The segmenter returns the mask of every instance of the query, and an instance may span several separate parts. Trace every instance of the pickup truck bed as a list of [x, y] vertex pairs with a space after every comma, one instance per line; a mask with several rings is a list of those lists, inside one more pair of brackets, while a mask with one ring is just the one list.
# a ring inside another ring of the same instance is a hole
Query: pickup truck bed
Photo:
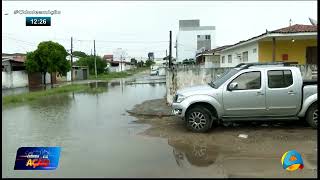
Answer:
[[316, 85], [318, 81], [316, 80], [303, 80], [303, 86], [310, 85]]

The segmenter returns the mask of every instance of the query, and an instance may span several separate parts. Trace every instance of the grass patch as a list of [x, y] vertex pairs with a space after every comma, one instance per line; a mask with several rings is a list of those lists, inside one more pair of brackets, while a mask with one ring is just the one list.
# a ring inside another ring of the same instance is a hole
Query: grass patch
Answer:
[[[64, 93], [71, 92], [76, 92], [83, 91], [92, 94], [101, 93], [106, 91], [106, 89], [101, 87], [91, 87], [85, 84], [74, 84], [72, 85], [67, 85], [50, 89], [41, 91], [31, 92], [20, 94], [14, 95], [10, 95], [2, 97], [2, 102], [3, 106], [5, 106], [11, 104], [26, 102], [31, 101], [47, 96]], [[150, 68], [148, 67], [143, 67], [141, 68], [133, 69], [121, 72], [111, 72], [103, 74], [99, 74], [97, 78], [97, 80], [110, 80], [116, 78], [124, 78], [132, 75], [146, 70]], [[96, 79], [94, 75], [90, 75], [88, 79]]]
[[49, 96], [51, 95], [65, 93], [69, 92], [86, 91], [90, 91], [91, 88], [87, 85], [79, 84], [75, 84], [73, 85], [67, 85], [60, 87], [58, 87], [51, 89], [41, 91], [31, 92], [20, 94], [14, 95], [10, 95], [2, 97], [2, 103], [4, 106], [7, 105], [15, 103], [20, 103], [35, 100], [45, 96]]
[[125, 78], [137, 73], [144, 71], [150, 68], [148, 67], [140, 67], [142, 68], [131, 69], [126, 71], [118, 72], [111, 72], [100, 74], [97, 75], [97, 78], [95, 78], [95, 75], [91, 75], [90, 74], [89, 79], [95, 80], [93, 79], [102, 80], [110, 80], [116, 78]]

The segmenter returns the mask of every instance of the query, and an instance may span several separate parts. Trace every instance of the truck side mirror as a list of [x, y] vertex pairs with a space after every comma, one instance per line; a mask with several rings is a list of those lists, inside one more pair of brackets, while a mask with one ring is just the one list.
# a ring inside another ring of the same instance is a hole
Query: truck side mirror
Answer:
[[230, 90], [234, 90], [237, 89], [238, 85], [238, 83], [236, 82], [234, 82], [230, 84], [229, 85], [228, 89]]

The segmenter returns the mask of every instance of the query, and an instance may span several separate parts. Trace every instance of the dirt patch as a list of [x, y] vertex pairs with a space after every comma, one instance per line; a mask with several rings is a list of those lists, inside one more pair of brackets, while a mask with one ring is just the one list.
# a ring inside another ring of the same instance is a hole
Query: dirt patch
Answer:
[[171, 116], [173, 116], [171, 113], [171, 109], [169, 105], [168, 106], [165, 100], [166, 99], [157, 99], [153, 100], [150, 100], [146, 101], [141, 104], [136, 104], [132, 110], [128, 110], [126, 111], [132, 115], [139, 116], [164, 117]]
[[[150, 128], [139, 134], [154, 137], [160, 137], [168, 139], [168, 144], [173, 147], [173, 152], [175, 156], [177, 163], [181, 163], [181, 158], [187, 161], [194, 166], [208, 166], [216, 163], [223, 164], [231, 176], [274, 177], [292, 177], [284, 174], [281, 165], [280, 160], [283, 154], [289, 150], [294, 149], [301, 153], [307, 164], [305, 168], [308, 172], [306, 177], [315, 177], [317, 168], [316, 164], [317, 160], [317, 131], [311, 128], [303, 122], [292, 122], [270, 123], [262, 122], [232, 123], [228, 123], [214, 127], [207, 133], [195, 133], [188, 131], [182, 119], [174, 116], [163, 116], [159, 117], [155, 116], [146, 116], [136, 115], [137, 119], [136, 123], [151, 124]], [[140, 110], [151, 108], [155, 104], [165, 107], [165, 100], [151, 100], [136, 106]], [[247, 168], [238, 168], [234, 165], [240, 162], [246, 164]], [[268, 169], [268, 171], [263, 171], [260, 173], [254, 172], [249, 168], [253, 169], [262, 170]], [[244, 134], [248, 136], [247, 138], [238, 138], [239, 134]], [[297, 174], [293, 177], [304, 177], [306, 176]], [[263, 163], [264, 160], [269, 163]]]

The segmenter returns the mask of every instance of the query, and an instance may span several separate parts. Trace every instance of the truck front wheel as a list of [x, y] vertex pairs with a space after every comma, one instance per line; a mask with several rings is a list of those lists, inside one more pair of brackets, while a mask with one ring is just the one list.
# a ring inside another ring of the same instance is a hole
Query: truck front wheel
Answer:
[[318, 111], [317, 107], [317, 103], [313, 103], [309, 108], [306, 115], [306, 120], [312, 128], [317, 128], [318, 121], [317, 120], [318, 116], [317, 111]]
[[186, 125], [188, 129], [194, 132], [202, 132], [200, 133], [207, 132], [211, 127], [212, 123], [211, 114], [209, 110], [201, 106], [197, 106], [193, 107], [189, 110], [187, 112], [185, 117]]

